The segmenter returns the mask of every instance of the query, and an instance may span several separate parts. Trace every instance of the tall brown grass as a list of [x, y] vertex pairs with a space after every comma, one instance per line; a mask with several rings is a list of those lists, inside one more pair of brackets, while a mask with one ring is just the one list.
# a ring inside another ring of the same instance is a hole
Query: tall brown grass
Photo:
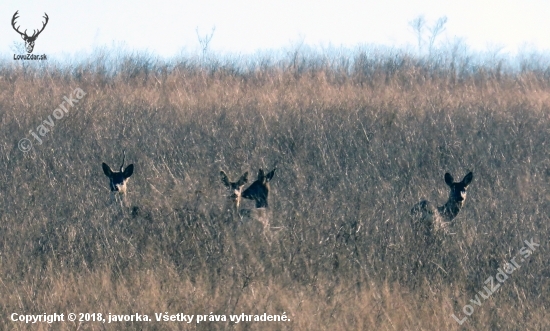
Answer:
[[[358, 53], [332, 60], [294, 56], [284, 61], [260, 61], [247, 67], [221, 61], [206, 64], [183, 58], [169, 63], [132, 55], [114, 63], [101, 59], [71, 66], [0, 63], [0, 167], [0, 330], [178, 330], [189, 328], [204, 330], [540, 330], [549, 329], [549, 220], [550, 68], [503, 69], [499, 66], [471, 66], [466, 62], [440, 63], [403, 54], [398, 55]], [[266, 241], [261, 224], [234, 222], [224, 209], [225, 191], [218, 175], [221, 168], [233, 176], [277, 164], [279, 169], [271, 183], [272, 232]], [[449, 195], [442, 176], [446, 171], [461, 179], [469, 170], [475, 172], [466, 204], [439, 245], [427, 248], [411, 244], [409, 230], [409, 209], [424, 197], [441, 206]], [[154, 320], [154, 313], [217, 314], [287, 314], [289, 322], [208, 322], [200, 323], [154, 322], [25, 324], [11, 321], [9, 315], [55, 313], [147, 314]], [[461, 327], [451, 316], [464, 317], [462, 309], [485, 286], [484, 281], [498, 272], [532, 237], [540, 246], [488, 300], [483, 300]], [[136, 169], [128, 185], [128, 207], [123, 210], [110, 204], [108, 184], [100, 163], [119, 164], [123, 148]], [[87, 93], [48, 133], [39, 146], [28, 132], [37, 128], [76, 87]], [[29, 153], [20, 152], [17, 141], [27, 136], [35, 145]]]

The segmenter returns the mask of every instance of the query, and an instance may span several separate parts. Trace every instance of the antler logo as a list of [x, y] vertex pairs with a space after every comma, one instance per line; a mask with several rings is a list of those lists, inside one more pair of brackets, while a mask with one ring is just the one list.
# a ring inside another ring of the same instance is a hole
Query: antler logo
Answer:
[[18, 15], [18, 11], [16, 11], [12, 18], [12, 26], [14, 30], [20, 34], [22, 38], [25, 42], [25, 46], [27, 51], [29, 54], [33, 52], [35, 40], [40, 34], [43, 31], [47, 24], [49, 19], [48, 15], [45, 13], [44, 17], [46, 21], [42, 23], [43, 27], [39, 30], [33, 30], [33, 34], [31, 36], [27, 35], [26, 30], [23, 32], [19, 31], [19, 27], [18, 25], [16, 29], [16, 20], [20, 17], [16, 15]]

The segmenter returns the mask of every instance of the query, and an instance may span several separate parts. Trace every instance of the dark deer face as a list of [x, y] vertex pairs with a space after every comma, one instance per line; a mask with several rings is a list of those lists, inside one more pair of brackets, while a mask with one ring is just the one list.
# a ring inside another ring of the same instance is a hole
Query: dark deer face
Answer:
[[123, 159], [122, 164], [120, 167], [120, 171], [116, 172], [112, 171], [110, 167], [106, 163], [102, 163], [102, 167], [105, 174], [110, 180], [110, 188], [112, 192], [116, 192], [125, 193], [126, 191], [126, 184], [129, 178], [133, 173], [134, 168], [133, 164], [130, 165], [124, 170], [125, 151], [123, 153]]
[[247, 183], [248, 179], [248, 172], [246, 172], [235, 182], [231, 182], [224, 171], [220, 171], [220, 174], [222, 182], [227, 188], [229, 192], [229, 197], [238, 209], [240, 205], [241, 196], [243, 187]]
[[446, 184], [450, 187], [450, 193], [449, 200], [458, 203], [460, 207], [466, 198], [467, 192], [467, 188], [473, 178], [473, 173], [471, 172], [465, 176], [461, 182], [454, 182], [453, 176], [448, 173], [445, 174], [445, 180]]
[[263, 170], [259, 168], [257, 180], [248, 187], [242, 194], [243, 198], [255, 200], [256, 204], [256, 208], [267, 208], [268, 206], [269, 182], [273, 177], [276, 170], [276, 167], [266, 175], [265, 175]]
[[33, 30], [33, 34], [29, 37], [26, 33], [26, 29], [24, 33], [19, 31], [19, 26], [16, 28], [15, 26], [17, 17], [18, 18], [19, 18], [18, 14], [18, 10], [12, 17], [12, 26], [14, 30], [20, 34], [22, 38], [25, 42], [25, 46], [27, 51], [27, 53], [32, 53], [32, 52], [34, 48], [34, 44], [36, 39], [44, 29], [48, 22], [49, 18], [47, 14], [45, 13], [44, 17], [46, 21], [42, 23], [43, 27], [39, 30]]

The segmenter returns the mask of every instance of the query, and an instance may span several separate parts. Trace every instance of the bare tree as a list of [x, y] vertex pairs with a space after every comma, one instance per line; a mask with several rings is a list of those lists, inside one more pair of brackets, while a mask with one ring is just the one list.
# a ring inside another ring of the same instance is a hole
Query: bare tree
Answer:
[[423, 39], [424, 32], [426, 25], [426, 21], [423, 15], [419, 15], [418, 17], [414, 19], [409, 22], [409, 26], [412, 28], [414, 33], [416, 34], [419, 52], [420, 53], [422, 53]]
[[206, 34], [203, 36], [200, 35], [198, 27], [196, 27], [196, 32], [200, 46], [201, 46], [202, 54], [202, 59], [204, 60], [208, 51], [208, 48], [210, 43], [212, 39], [216, 28], [213, 26], [210, 34]]
[[429, 28], [430, 34], [430, 35], [428, 39], [428, 50], [430, 55], [432, 54], [433, 46], [436, 39], [441, 33], [445, 31], [445, 25], [447, 22], [447, 17], [445, 16], [441, 16], [436, 22], [433, 26]]
[[[410, 21], [409, 24], [413, 31], [416, 35], [418, 46], [419, 54], [422, 54], [423, 48], [426, 41], [428, 45], [428, 54], [431, 55], [433, 50], [433, 47], [437, 38], [441, 33], [445, 31], [445, 25], [447, 22], [447, 17], [445, 16], [440, 17], [431, 27], [427, 27], [427, 22], [424, 16], [422, 14], [416, 18]], [[428, 31], [429, 35], [426, 35]]]

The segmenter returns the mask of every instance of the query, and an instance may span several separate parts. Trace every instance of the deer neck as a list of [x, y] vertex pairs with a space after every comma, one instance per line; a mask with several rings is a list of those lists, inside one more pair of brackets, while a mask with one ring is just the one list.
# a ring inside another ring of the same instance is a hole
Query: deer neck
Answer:
[[457, 201], [453, 199], [449, 199], [445, 205], [438, 207], [438, 211], [441, 216], [449, 221], [455, 218], [458, 214], [462, 206], [462, 202]]

